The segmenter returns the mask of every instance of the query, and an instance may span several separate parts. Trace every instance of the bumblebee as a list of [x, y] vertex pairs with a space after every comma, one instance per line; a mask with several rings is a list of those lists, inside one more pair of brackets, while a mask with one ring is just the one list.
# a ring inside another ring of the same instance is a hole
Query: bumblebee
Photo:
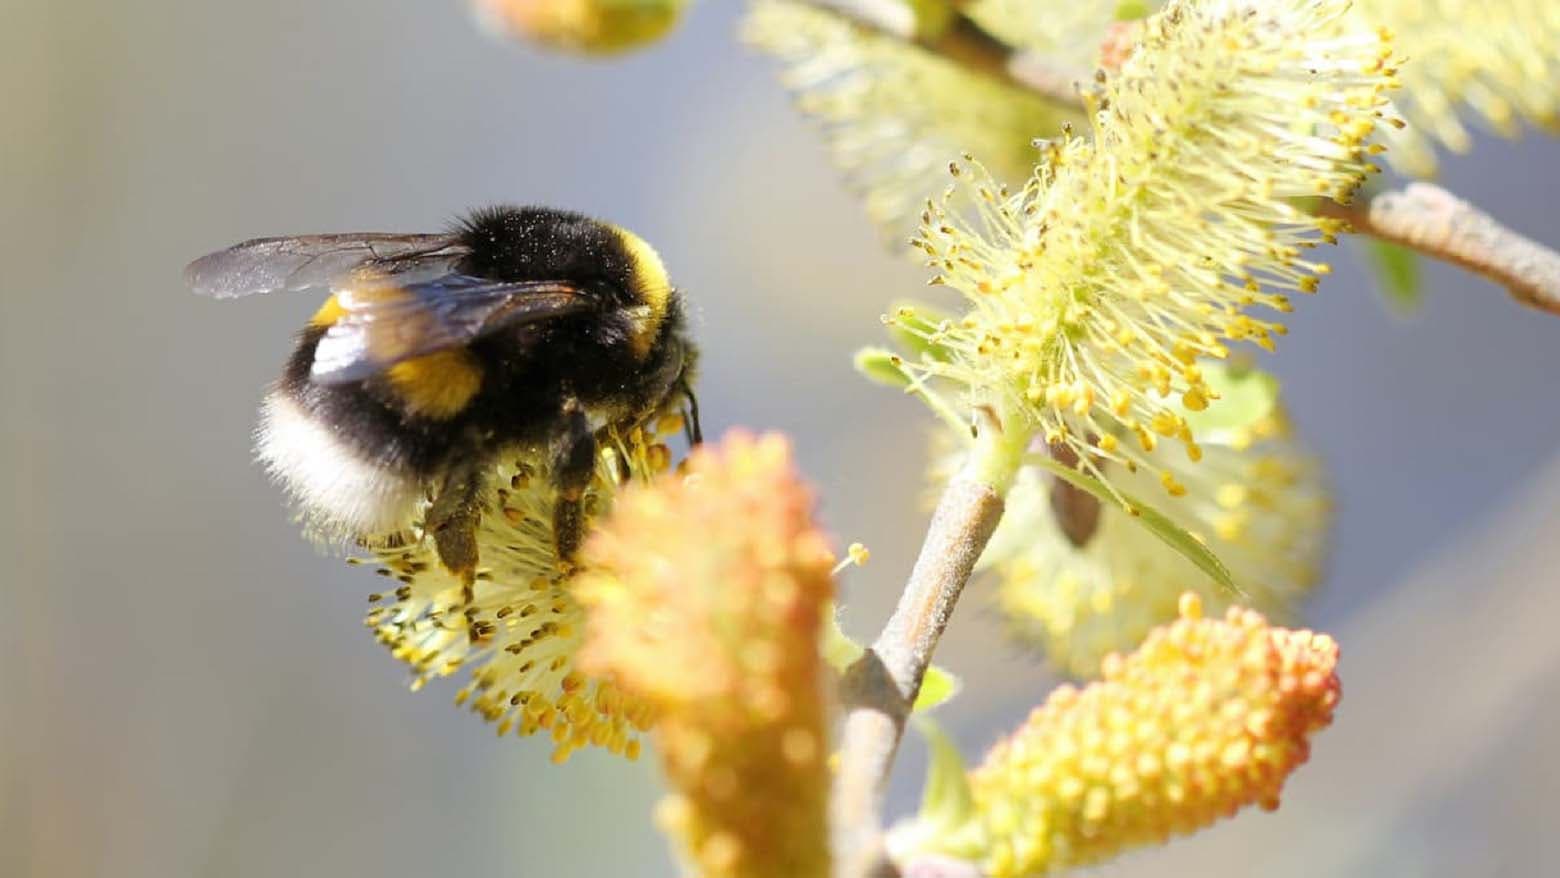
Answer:
[[396, 545], [418, 532], [432, 536], [439, 561], [471, 589], [479, 560], [475, 535], [487, 479], [500, 453], [527, 456], [552, 476], [554, 537], [560, 560], [573, 560], [582, 538], [581, 499], [595, 469], [599, 442], [681, 408], [690, 444], [700, 440], [697, 404], [691, 385], [697, 353], [689, 337], [683, 301], [653, 247], [625, 229], [575, 213], [543, 207], [502, 206], [478, 210], [445, 234], [337, 234], [253, 239], [198, 259], [186, 269], [186, 281], [197, 293], [221, 299], [278, 291], [329, 290], [330, 296], [302, 330], [280, 378], [264, 397], [256, 455], [318, 531], [366, 546]]

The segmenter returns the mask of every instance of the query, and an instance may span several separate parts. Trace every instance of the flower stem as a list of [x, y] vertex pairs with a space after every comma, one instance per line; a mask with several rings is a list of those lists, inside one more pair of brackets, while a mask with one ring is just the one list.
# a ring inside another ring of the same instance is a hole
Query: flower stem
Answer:
[[840, 692], [845, 715], [833, 804], [835, 858], [837, 878], [859, 878], [895, 874], [882, 846], [881, 799], [907, 720], [936, 647], [966, 582], [1002, 515], [1005, 494], [1017, 472], [1031, 436], [1014, 417], [1000, 421], [994, 414], [981, 428], [974, 451], [963, 470], [948, 484], [933, 516], [923, 545], [895, 611], [870, 649], [846, 671]]
[[1416, 182], [1399, 191], [1381, 192], [1359, 206], [1345, 206], [1329, 202], [1323, 204], [1322, 213], [1348, 222], [1352, 229], [1457, 265], [1504, 286], [1518, 302], [1540, 310], [1560, 314], [1560, 254], [1511, 230], [1472, 204], [1435, 185]]

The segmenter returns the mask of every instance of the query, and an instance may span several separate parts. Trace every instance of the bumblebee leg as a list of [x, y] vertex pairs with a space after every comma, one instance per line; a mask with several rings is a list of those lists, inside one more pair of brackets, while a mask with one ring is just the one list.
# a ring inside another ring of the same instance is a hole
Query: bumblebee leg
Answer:
[[553, 523], [555, 545], [559, 559], [565, 562], [573, 562], [583, 539], [584, 526], [581, 500], [595, 470], [598, 450], [597, 442], [584, 412], [577, 403], [571, 400], [564, 406], [564, 426], [552, 449], [552, 477], [558, 492], [554, 508]]
[[702, 428], [700, 424], [698, 402], [689, 384], [684, 380], [679, 386], [688, 405], [685, 411], [684, 423], [685, 427], [685, 435], [690, 447], [702, 443]]
[[461, 582], [465, 603], [469, 605], [474, 599], [474, 586], [478, 555], [476, 532], [481, 517], [480, 496], [482, 485], [479, 466], [463, 464], [446, 474], [443, 483], [428, 512], [424, 524], [425, 531], [432, 535], [438, 557], [442, 565]]
[[632, 468], [629, 459], [626, 455], [621, 453], [614, 455], [617, 467], [617, 481], [620, 485], [629, 483], [633, 475]]

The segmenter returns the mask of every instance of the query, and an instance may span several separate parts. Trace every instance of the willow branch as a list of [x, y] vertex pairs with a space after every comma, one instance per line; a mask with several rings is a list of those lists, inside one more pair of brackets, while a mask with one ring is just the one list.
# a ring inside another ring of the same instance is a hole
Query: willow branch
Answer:
[[1560, 314], [1560, 253], [1511, 230], [1480, 209], [1440, 187], [1426, 183], [1414, 183], [1401, 190], [1379, 193], [1360, 206], [1347, 206], [1328, 202], [1320, 212], [1347, 222], [1354, 230], [1465, 268], [1505, 287], [1518, 302], [1551, 313]]
[[910, 5], [896, 0], [811, 0], [812, 4], [832, 11], [851, 20], [864, 29], [914, 45], [970, 70], [1066, 105], [1083, 108], [1078, 85], [1089, 78], [1089, 72], [1060, 66], [1038, 53], [1016, 49], [992, 36], [961, 11], [966, 2], [950, 0], [951, 12], [947, 21], [934, 28], [923, 27]]
[[841, 878], [859, 878], [897, 874], [882, 849], [881, 807], [884, 789], [908, 717], [937, 644], [975, 564], [1002, 515], [1003, 499], [991, 485], [963, 474], [948, 484], [933, 516], [923, 545], [895, 611], [870, 649], [847, 670], [840, 690], [845, 716], [842, 732], [840, 766], [834, 785], [833, 816], [837, 874]]

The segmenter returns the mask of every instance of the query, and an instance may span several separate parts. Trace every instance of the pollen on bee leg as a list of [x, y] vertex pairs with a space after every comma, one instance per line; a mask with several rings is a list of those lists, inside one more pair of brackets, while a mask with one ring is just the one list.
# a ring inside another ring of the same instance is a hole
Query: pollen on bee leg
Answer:
[[[646, 725], [644, 704], [604, 680], [581, 672], [574, 663], [583, 632], [582, 610], [572, 594], [576, 566], [559, 558], [553, 532], [553, 481], [545, 465], [507, 455], [482, 474], [488, 483], [509, 488], [478, 493], [469, 516], [471, 542], [482, 563], [468, 578], [442, 564], [437, 539], [419, 539], [394, 552], [376, 550], [377, 560], [402, 582], [391, 603], [377, 603], [364, 620], [393, 654], [413, 667], [414, 686], [470, 668], [470, 682], [460, 690], [457, 701], [504, 732], [528, 737], [544, 731], [554, 740], [554, 759], [561, 762], [582, 747], [599, 747], [631, 757], [640, 751], [636, 735]], [[635, 480], [649, 479], [645, 448], [631, 442], [615, 443], [616, 455], [603, 451], [579, 501], [588, 525], [612, 505], [619, 483], [616, 470], [625, 461]], [[424, 514], [425, 522], [440, 517]]]
[[646, 450], [647, 460], [650, 471], [654, 473], [661, 473], [670, 468], [672, 457], [669, 447], [661, 443], [656, 443], [649, 446]]

